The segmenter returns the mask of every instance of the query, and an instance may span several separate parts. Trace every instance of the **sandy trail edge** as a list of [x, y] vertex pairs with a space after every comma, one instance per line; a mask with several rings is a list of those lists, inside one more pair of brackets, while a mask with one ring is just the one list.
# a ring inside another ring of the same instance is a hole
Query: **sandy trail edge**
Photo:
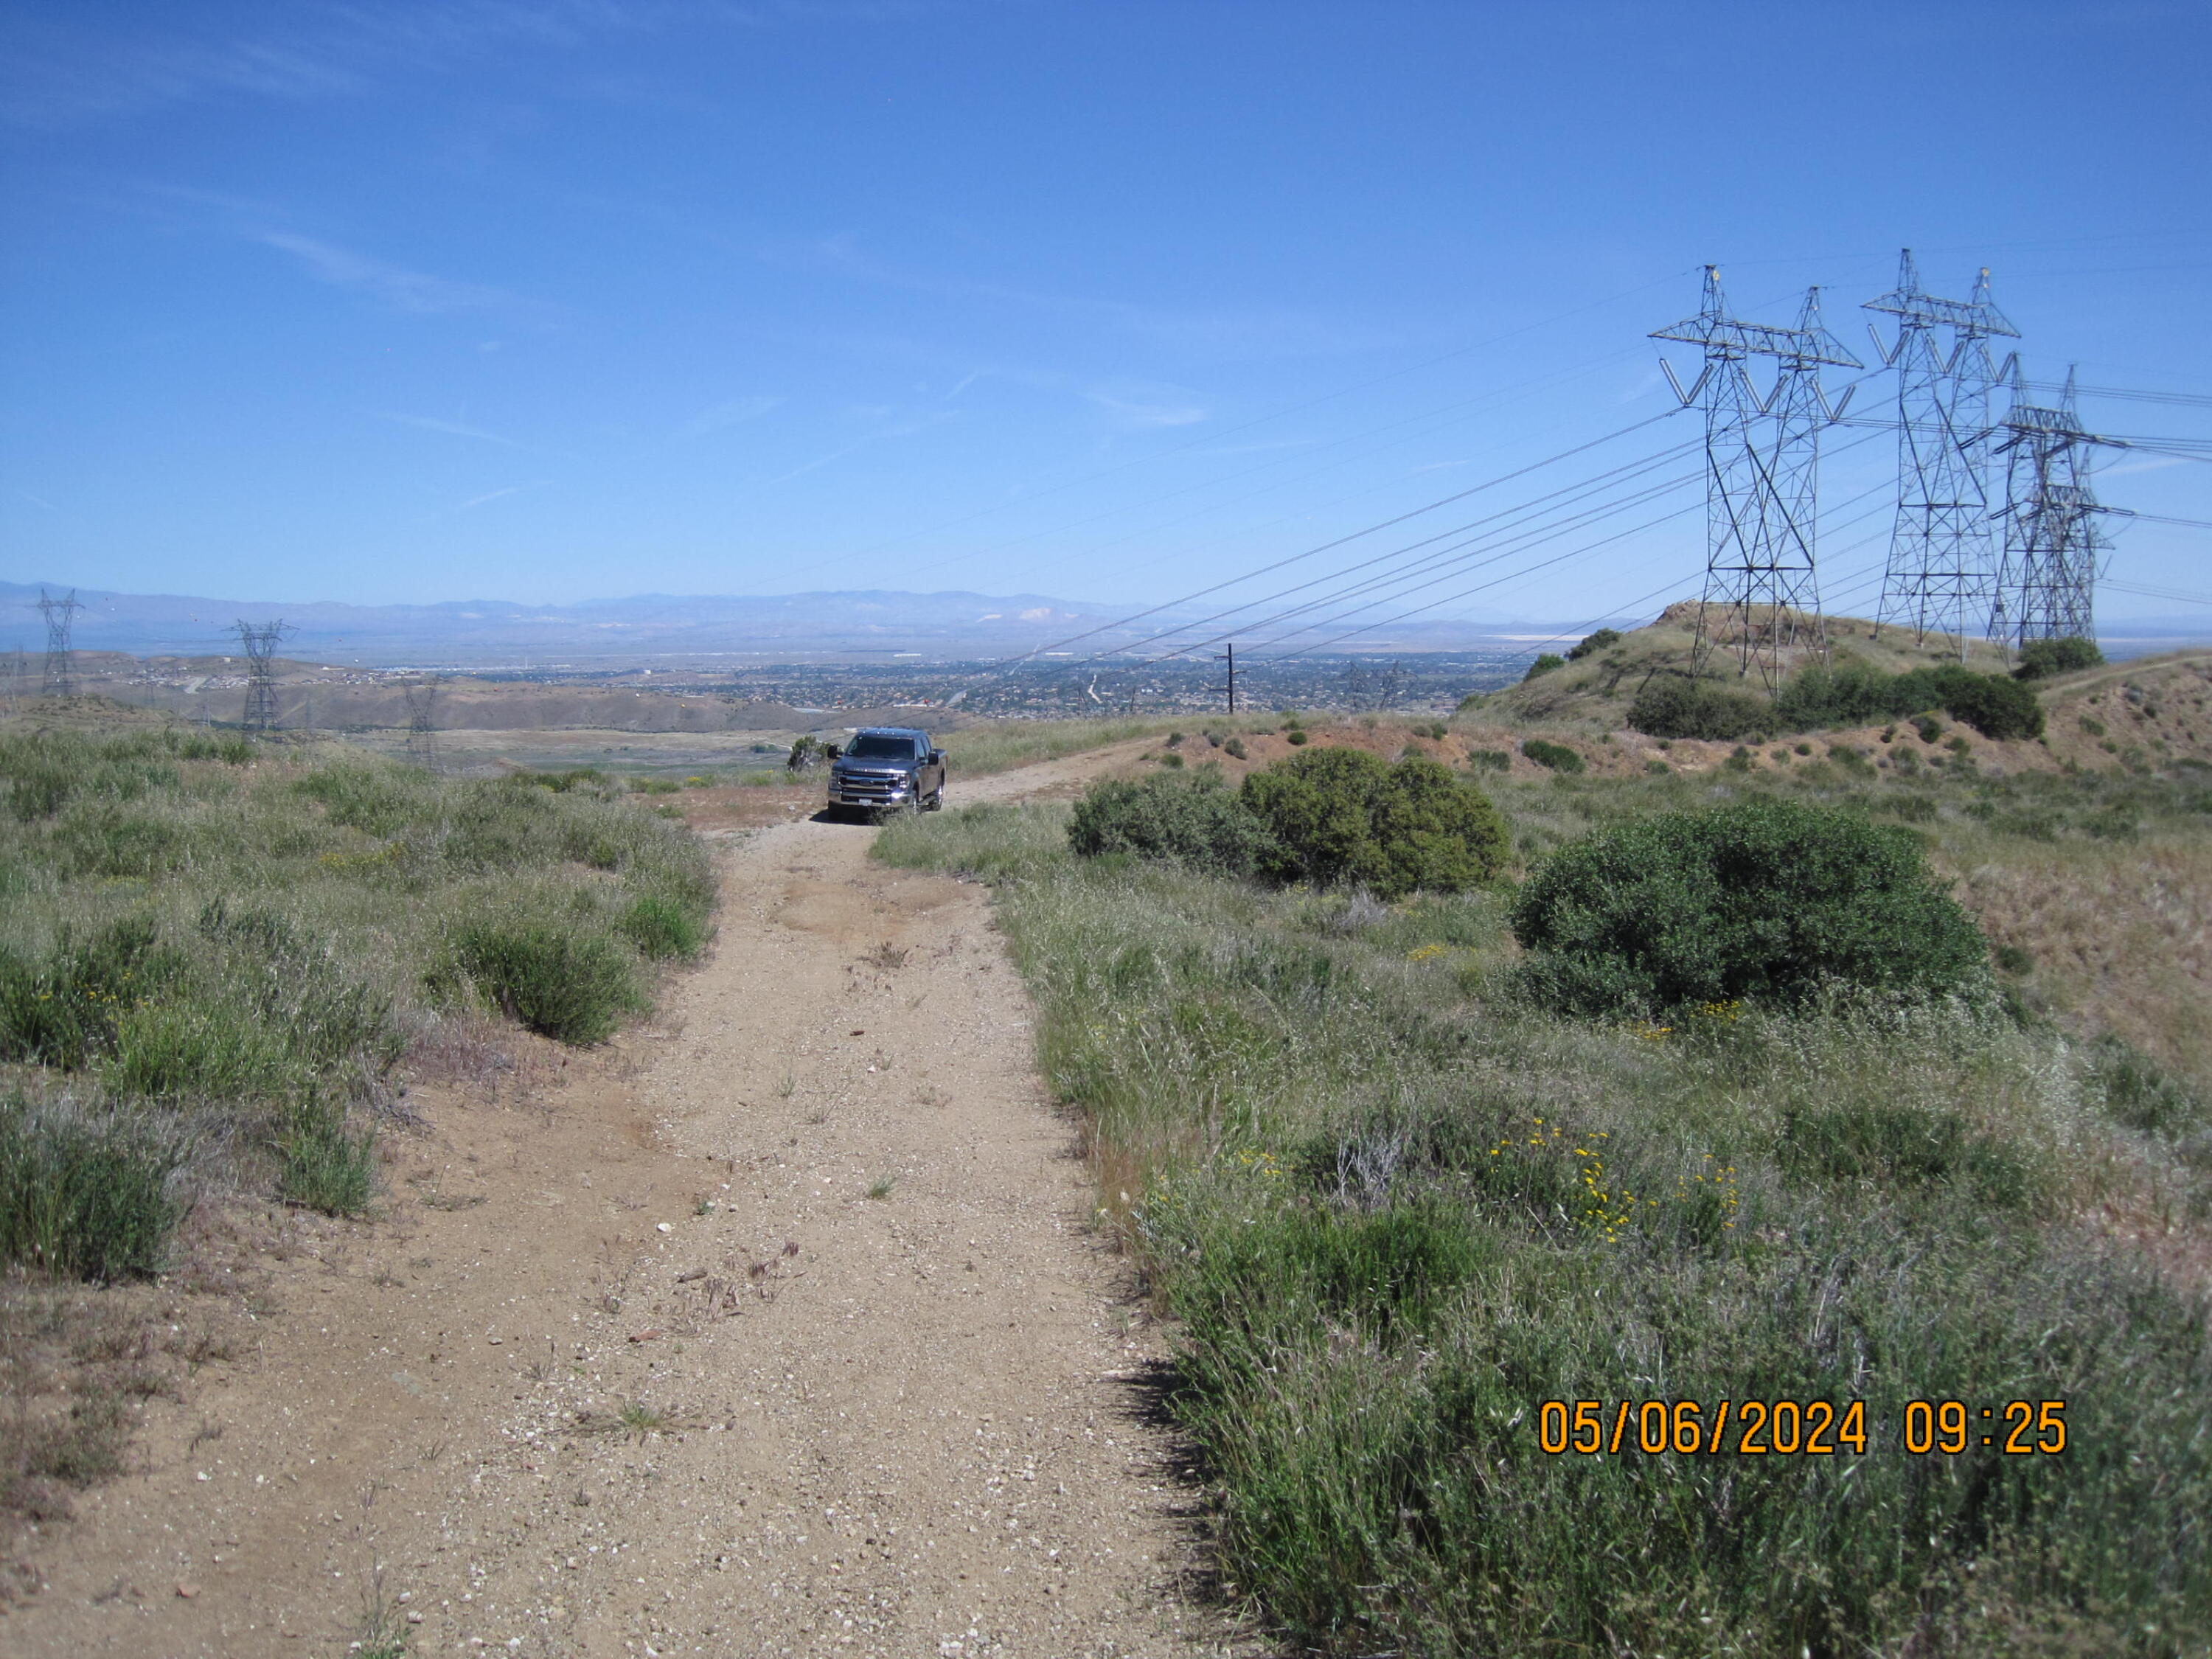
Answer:
[[[417, 1652], [1186, 1656], [1244, 1649], [1178, 1589], [1194, 1564], [1189, 1492], [1175, 1485], [1144, 1378], [1158, 1342], [1089, 1225], [1087, 1179], [1034, 1073], [1028, 1001], [994, 933], [983, 889], [872, 864], [867, 829], [802, 820], [730, 842], [716, 951], [672, 991], [664, 1016], [596, 1060], [558, 1065], [504, 1102], [426, 1092], [433, 1131], [399, 1147], [394, 1214], [376, 1227], [295, 1219], [234, 1323], [236, 1359], [205, 1368], [177, 1400], [149, 1401], [131, 1474], [94, 1492], [46, 1549], [47, 1589], [0, 1622], [0, 1648], [30, 1654], [254, 1655], [343, 1651], [378, 1614]], [[955, 786], [961, 802], [1066, 793], [1127, 757], [1116, 749]], [[179, 1297], [178, 1317], [218, 1322], [230, 1299]]]

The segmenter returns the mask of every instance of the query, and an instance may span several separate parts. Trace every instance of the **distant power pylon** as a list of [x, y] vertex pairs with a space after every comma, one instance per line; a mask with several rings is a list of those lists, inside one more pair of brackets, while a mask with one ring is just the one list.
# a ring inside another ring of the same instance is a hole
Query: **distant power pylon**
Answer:
[[233, 631], [238, 635], [248, 663], [248, 688], [242, 723], [248, 732], [269, 732], [278, 726], [278, 712], [273, 672], [274, 653], [289, 627], [282, 619], [258, 625], [240, 620], [234, 624]]
[[[2016, 354], [1998, 365], [1988, 343], [1992, 337], [2019, 338], [2018, 331], [1990, 301], [1988, 269], [1981, 270], [1969, 301], [1939, 299], [1922, 289], [1911, 249], [1902, 252], [1897, 287], [1863, 307], [1899, 318], [1899, 334], [1893, 347], [1875, 337], [1884, 360], [1899, 370], [1899, 503], [1876, 623], [1912, 628], [1917, 642], [1931, 633], [1955, 635], [1963, 661], [1971, 628], [1984, 624], [1992, 601], [1996, 558], [1991, 477], [1993, 388], [2013, 373]], [[1948, 349], [1937, 342], [1938, 328], [1949, 331]]]
[[[1694, 658], [1701, 665], [1711, 651], [1715, 616], [1733, 620], [1739, 675], [1757, 674], [1768, 691], [1778, 690], [1803, 617], [1821, 637], [1814, 540], [1818, 434], [1842, 413], [1843, 403], [1831, 406], [1819, 380], [1821, 368], [1863, 366], [1821, 324], [1817, 289], [1809, 291], [1796, 328], [1747, 323], [1729, 316], [1716, 266], [1707, 266], [1700, 313], [1650, 337], [1702, 346], [1705, 362], [1696, 382], [1686, 391], [1662, 357], [1662, 365], [1682, 404], [1701, 403], [1705, 416], [1710, 550]], [[1778, 360], [1778, 381], [1764, 398], [1753, 389], [1746, 366], [1753, 356]]]
[[42, 587], [37, 605], [46, 623], [46, 643], [43, 690], [46, 696], [66, 699], [74, 696], [71, 636], [74, 615], [85, 608], [76, 599], [74, 589], [65, 598], [55, 599]]
[[2006, 418], [1997, 451], [2008, 456], [2007, 500], [2003, 515], [2003, 549], [1989, 627], [1990, 638], [2016, 647], [2031, 640], [2075, 637], [2094, 639], [2094, 597], [2099, 556], [2106, 545], [2095, 520], [2103, 511], [2089, 486], [2089, 452], [2096, 440], [2079, 425], [2075, 405], [2075, 379], [2071, 369], [2056, 407], [2014, 403]]
[[436, 747], [434, 715], [436, 698], [444, 683], [442, 675], [422, 681], [402, 684], [401, 690], [410, 717], [405, 754], [410, 763], [434, 773], [440, 769]]

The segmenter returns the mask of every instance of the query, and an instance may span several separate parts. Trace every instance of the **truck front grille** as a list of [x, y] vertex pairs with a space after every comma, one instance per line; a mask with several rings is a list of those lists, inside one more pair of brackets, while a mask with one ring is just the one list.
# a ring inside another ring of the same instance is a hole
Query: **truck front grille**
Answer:
[[831, 788], [833, 798], [842, 804], [868, 805], [890, 805], [902, 791], [907, 780], [902, 774], [865, 774], [848, 773], [833, 779]]

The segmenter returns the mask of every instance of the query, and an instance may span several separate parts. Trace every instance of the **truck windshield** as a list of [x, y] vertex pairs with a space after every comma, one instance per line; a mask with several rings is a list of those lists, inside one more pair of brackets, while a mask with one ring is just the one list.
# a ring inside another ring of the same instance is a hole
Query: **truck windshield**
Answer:
[[855, 737], [845, 750], [847, 757], [853, 759], [911, 761], [917, 757], [916, 740], [908, 737], [878, 733], [862, 733]]

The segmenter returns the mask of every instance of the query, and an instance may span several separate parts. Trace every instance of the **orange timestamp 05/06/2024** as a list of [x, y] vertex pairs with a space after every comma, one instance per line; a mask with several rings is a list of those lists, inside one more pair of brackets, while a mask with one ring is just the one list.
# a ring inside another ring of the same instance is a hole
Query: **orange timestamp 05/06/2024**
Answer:
[[[1869, 1443], [1865, 1401], [1778, 1398], [1720, 1401], [1708, 1404], [1692, 1400], [1620, 1401], [1550, 1400], [1540, 1402], [1536, 1418], [1540, 1447], [1547, 1454], [1616, 1455], [1620, 1453], [1764, 1455], [1864, 1455]], [[1905, 1404], [1896, 1443], [1907, 1452], [1960, 1454], [1978, 1446], [2013, 1455], [2057, 1455], [2067, 1449], [2064, 1400], [2016, 1400], [1979, 1408], [1959, 1400], [1912, 1400]]]

